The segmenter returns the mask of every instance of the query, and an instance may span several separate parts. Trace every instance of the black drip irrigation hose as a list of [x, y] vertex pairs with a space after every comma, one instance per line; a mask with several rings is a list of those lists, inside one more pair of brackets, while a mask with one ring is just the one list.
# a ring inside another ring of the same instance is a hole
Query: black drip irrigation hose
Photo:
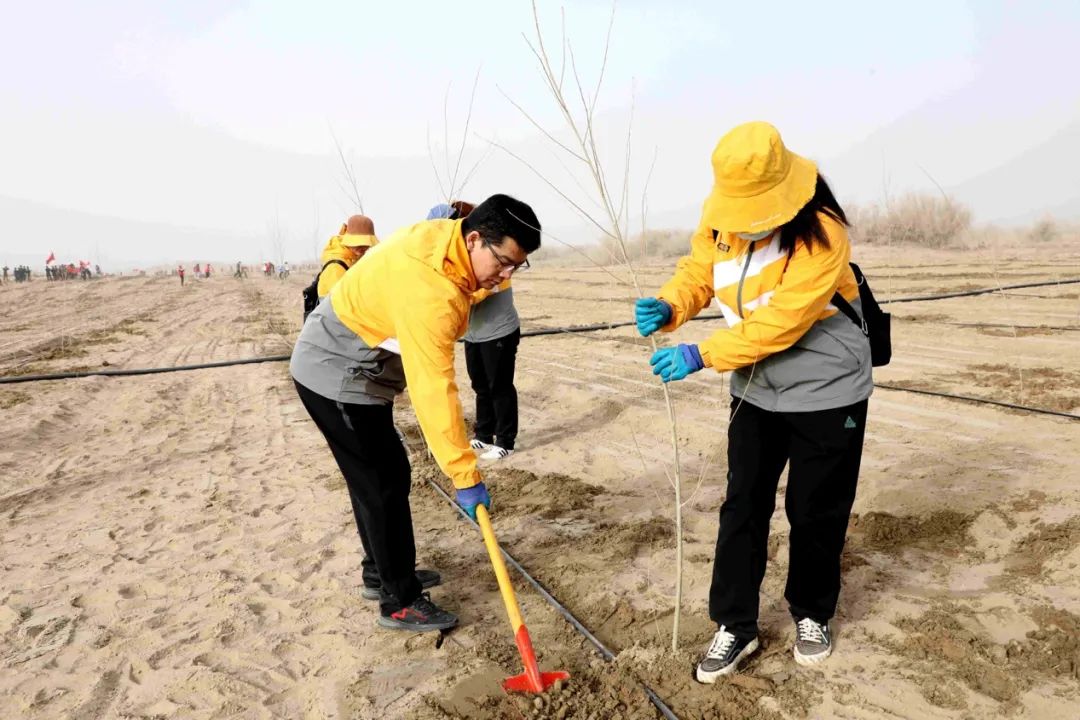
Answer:
[[[59, 380], [97, 376], [133, 376], [226, 367], [240, 365], [288, 361], [291, 355], [278, 355], [199, 364], [153, 368], [101, 370], [70, 372], [50, 374], [0, 377], [0, 385], [21, 383]], [[912, 388], [875, 382], [874, 387], [890, 390], [914, 393], [979, 404], [986, 404], [1036, 414], [1045, 414], [1080, 421], [1080, 415], [1040, 408], [1008, 403], [982, 398]], [[552, 334], [559, 332], [571, 332], [571, 330], [548, 330], [534, 333], [539, 335]], [[635, 324], [631, 322], [616, 325], [630, 325]], [[522, 337], [527, 337], [531, 334], [522, 333]]]
[[[1017, 284], [952, 293], [921, 296], [917, 296], [880, 300], [879, 305], [913, 302], [938, 300], [995, 293], [1000, 291], [1023, 288], [1073, 284], [1080, 283], [1080, 279], [1067, 279], [1058, 281], [1045, 281], [1034, 283]], [[558, 328], [544, 328], [522, 332], [520, 337], [531, 337], [558, 334], [600, 331], [636, 325], [634, 321], [619, 322], [569, 326]], [[709, 313], [691, 318], [687, 322], [723, 319], [723, 315], [718, 313]]]
[[982, 404], [987, 404], [1010, 409], [1033, 413], [1050, 415], [1075, 420], [1080, 420], [1080, 416], [1062, 411], [1031, 407], [999, 401], [982, 398], [952, 394], [888, 384], [874, 383], [874, 387], [888, 390], [899, 391], [963, 401]]
[[879, 301], [879, 305], [912, 302], [927, 301], [990, 294], [1006, 290], [1061, 285], [1066, 285], [1080, 283], [1080, 279], [1063, 279], [1065, 280], [1044, 281], [1000, 286], [992, 288], [986, 288], [942, 294], [898, 298]]
[[[216, 368], [238, 365], [286, 361], [290, 359], [290, 355], [275, 355], [262, 357], [169, 367], [130, 369], [110, 369], [18, 376], [0, 377], [0, 385], [9, 384], [100, 376], [130, 376]], [[914, 393], [974, 403], [991, 405], [1036, 414], [1044, 414], [1080, 421], [1080, 416], [1069, 413], [968, 396], [875, 383], [876, 388]], [[1004, 290], [1080, 283], [1080, 279], [1066, 279], [1003, 286], [944, 294], [883, 300], [879, 304], [927, 301], [988, 294]], [[636, 325], [632, 321], [525, 330], [520, 337], [534, 337], [550, 335], [600, 331]], [[690, 321], [700, 321], [722, 319], [723, 315], [714, 313], [691, 318]]]
[[[555, 609], [575, 630], [589, 641], [600, 653], [606, 661], [614, 661], [615, 655], [597, 638], [564, 606], [514, 558], [500, 545], [500, 551], [506, 562], [521, 574], [525, 579], [551, 607]], [[648, 685], [638, 682], [652, 703], [667, 720], [680, 720], [666, 704]], [[479, 526], [438, 483], [428, 477], [427, 481], [436, 492], [452, 505], [457, 512], [479, 532]]]
[[132, 376], [187, 371], [234, 366], [239, 365], [286, 361], [290, 360], [290, 355], [269, 356], [187, 365], [148, 368], [124, 369], [108, 369], [66, 372], [46, 374], [0, 377], [0, 385], [17, 383], [80, 378], [95, 376]]

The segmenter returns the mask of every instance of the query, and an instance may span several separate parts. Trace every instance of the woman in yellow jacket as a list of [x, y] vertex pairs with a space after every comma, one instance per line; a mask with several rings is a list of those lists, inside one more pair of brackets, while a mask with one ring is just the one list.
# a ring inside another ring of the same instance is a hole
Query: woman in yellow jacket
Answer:
[[673, 331], [716, 299], [729, 325], [701, 342], [659, 349], [649, 361], [665, 383], [704, 369], [732, 373], [726, 497], [721, 508], [709, 608], [718, 631], [696, 670], [697, 680], [708, 683], [736, 670], [742, 660], [757, 649], [759, 590], [766, 568], [769, 525], [780, 475], [789, 464], [785, 506], [790, 525], [790, 560], [785, 595], [796, 625], [795, 660], [804, 666], [824, 661], [833, 650], [829, 622], [835, 612], [840, 586], [840, 557], [858, 479], [868, 402], [873, 387], [870, 348], [864, 332], [834, 306], [833, 297], [840, 294], [861, 315], [858, 288], [851, 266], [846, 216], [813, 162], [786, 149], [776, 128], [761, 121], [738, 126], [720, 140], [712, 156], [715, 185], [707, 200], [689, 252], [656, 297], [638, 300], [635, 310], [638, 332]]
[[328, 295], [331, 289], [345, 274], [347, 270], [371, 248], [378, 244], [373, 221], [364, 215], [352, 215], [342, 227], [338, 234], [330, 238], [321, 255], [322, 270], [320, 272], [317, 287], [317, 294], [320, 299]]

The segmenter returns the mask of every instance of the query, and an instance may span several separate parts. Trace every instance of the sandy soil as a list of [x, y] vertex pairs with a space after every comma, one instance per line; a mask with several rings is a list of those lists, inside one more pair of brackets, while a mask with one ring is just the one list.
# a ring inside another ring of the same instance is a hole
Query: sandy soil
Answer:
[[[1072, 718], [1080, 701], [1080, 423], [887, 390], [874, 393], [858, 500], [845, 554], [835, 656], [819, 670], [799, 668], [790, 657], [793, 629], [782, 596], [787, 561], [786, 519], [776, 513], [762, 603], [763, 646], [737, 678], [708, 688], [691, 681], [692, 663], [711, 635], [706, 599], [725, 468], [726, 378], [702, 372], [674, 386], [687, 486], [685, 604], [680, 654], [668, 654], [674, 576], [674, 540], [665, 468], [671, 456], [661, 392], [648, 373], [646, 345], [629, 329], [524, 339], [519, 354], [520, 451], [488, 475], [495, 499], [495, 527], [506, 547], [618, 655], [608, 664], [535, 594], [518, 581], [523, 610], [546, 669], [570, 669], [572, 682], [540, 700], [503, 696], [497, 683], [520, 668], [481, 540], [423, 481], [439, 474], [427, 461], [406, 400], [397, 414], [414, 450], [414, 514], [421, 564], [441, 569], [446, 581], [433, 597], [460, 613], [464, 624], [437, 647], [437, 636], [407, 636], [375, 628], [376, 607], [361, 599], [358, 546], [340, 474], [295, 396], [283, 363], [126, 378], [93, 378], [0, 387], [0, 718], [654, 718], [637, 680], [649, 684], [683, 718]], [[0, 376], [76, 368], [157, 366], [284, 353], [299, 330], [301, 275], [286, 280], [216, 278], [182, 287], [173, 279], [140, 278], [0, 287]], [[895, 362], [877, 373], [880, 382], [968, 394], [1080, 414], [1080, 285], [1067, 285], [970, 298], [894, 305]], [[917, 253], [876, 248], [857, 253], [880, 298], [1080, 276], [1075, 249]], [[525, 328], [627, 319], [631, 292], [599, 269], [536, 269], [515, 281]], [[721, 321], [688, 324], [672, 340], [702, 338]], [[655, 290], [671, 265], [644, 267], [641, 282]]]

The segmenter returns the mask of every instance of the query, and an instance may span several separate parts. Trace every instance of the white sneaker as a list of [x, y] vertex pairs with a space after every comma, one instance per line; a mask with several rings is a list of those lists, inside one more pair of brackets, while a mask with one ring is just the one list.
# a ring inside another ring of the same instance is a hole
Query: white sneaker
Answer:
[[830, 655], [832, 650], [831, 633], [827, 623], [823, 625], [809, 618], [803, 618], [797, 622], [796, 631], [796, 642], [794, 648], [794, 658], [798, 664], [805, 666], [812, 666], [822, 662]]
[[475, 451], [485, 451], [492, 446], [489, 444], [474, 438], [474, 439], [470, 441], [470, 447]]
[[495, 445], [490, 445], [488, 450], [479, 456], [479, 459], [487, 461], [501, 460], [509, 456], [515, 452], [511, 449], [505, 449]]
[[758, 649], [759, 643], [757, 637], [747, 640], [738, 638], [721, 626], [715, 634], [712, 642], [706, 653], [697, 666], [695, 676], [698, 682], [709, 684], [715, 683], [718, 678], [736, 672], [741, 661]]

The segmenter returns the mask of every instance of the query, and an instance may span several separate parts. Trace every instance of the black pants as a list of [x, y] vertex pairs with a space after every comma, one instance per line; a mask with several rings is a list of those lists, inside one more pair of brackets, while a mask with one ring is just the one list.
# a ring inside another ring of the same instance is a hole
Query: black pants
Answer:
[[364, 574], [366, 582], [373, 568], [382, 585], [380, 603], [382, 614], [389, 615], [414, 601], [422, 591], [415, 573], [415, 545], [409, 500], [411, 469], [407, 454], [394, 428], [391, 405], [363, 405], [334, 402], [295, 382], [301, 401], [326, 440], [345, 479], [358, 532], [366, 555]]
[[766, 567], [769, 529], [779, 478], [786, 463], [790, 462], [785, 507], [790, 526], [788, 575], [785, 593], [792, 615], [825, 623], [834, 615], [840, 588], [840, 558], [858, 480], [868, 401], [836, 409], [798, 413], [769, 412], [734, 398], [728, 434], [728, 492], [721, 508], [709, 608], [711, 619], [740, 638], [754, 638], [758, 634], [759, 591]]
[[476, 417], [474, 435], [476, 439], [510, 450], [514, 449], [518, 428], [518, 400], [514, 381], [516, 354], [520, 339], [520, 328], [508, 335], [494, 340], [477, 343], [465, 342], [466, 364], [472, 387], [476, 395]]

